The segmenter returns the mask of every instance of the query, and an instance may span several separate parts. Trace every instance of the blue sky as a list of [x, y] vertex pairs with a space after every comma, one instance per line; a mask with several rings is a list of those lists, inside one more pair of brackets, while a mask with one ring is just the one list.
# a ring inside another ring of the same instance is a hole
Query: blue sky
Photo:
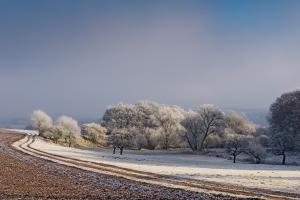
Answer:
[[105, 1], [47, 0], [42, 1], [0, 0], [0, 7], [0, 119], [27, 117], [35, 109], [42, 109], [55, 116], [67, 114], [77, 117], [100, 118], [107, 106], [120, 102], [133, 103], [140, 100], [148, 99], [168, 104], [177, 104], [187, 109], [196, 107], [204, 103], [212, 103], [224, 108], [253, 108], [266, 109], [281, 93], [299, 88], [300, 59], [298, 55], [299, 49], [299, 1], [272, 1], [268, 0], [262, 1], [231, 0], [207, 1]]

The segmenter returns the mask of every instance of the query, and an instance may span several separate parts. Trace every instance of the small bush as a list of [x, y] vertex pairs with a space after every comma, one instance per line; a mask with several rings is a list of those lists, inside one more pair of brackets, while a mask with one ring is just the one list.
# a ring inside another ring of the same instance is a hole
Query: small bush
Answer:
[[107, 141], [107, 135], [106, 137], [107, 131], [107, 129], [99, 124], [93, 123], [88, 123], [90, 124], [85, 124], [81, 126], [81, 133], [83, 138], [92, 142], [92, 143], [99, 144], [103, 146], [106, 146], [107, 144], [106, 139]]
[[247, 149], [246, 153], [251, 156], [255, 163], [258, 164], [262, 163], [266, 157], [267, 153], [265, 148], [257, 141], [253, 139], [249, 144]]

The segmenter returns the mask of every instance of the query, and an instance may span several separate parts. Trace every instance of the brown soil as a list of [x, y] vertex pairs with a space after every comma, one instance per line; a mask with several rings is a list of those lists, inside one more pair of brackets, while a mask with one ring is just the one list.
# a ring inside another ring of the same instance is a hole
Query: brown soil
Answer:
[[8, 133], [4, 130], [0, 130], [0, 199], [240, 199], [228, 196], [194, 192], [143, 183], [130, 180], [123, 178], [91, 172], [75, 168], [62, 165], [25, 154], [14, 149], [10, 144], [24, 137], [24, 135], [18, 134]]

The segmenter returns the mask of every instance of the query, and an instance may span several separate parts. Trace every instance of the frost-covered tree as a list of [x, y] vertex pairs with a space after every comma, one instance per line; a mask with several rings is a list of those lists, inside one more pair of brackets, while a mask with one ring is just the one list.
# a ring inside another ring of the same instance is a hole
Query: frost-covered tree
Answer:
[[132, 146], [133, 142], [133, 136], [130, 131], [129, 129], [121, 128], [117, 129], [114, 129], [110, 134], [108, 137], [108, 143], [112, 145], [113, 149], [113, 154], [115, 154], [116, 148], [119, 148], [120, 150], [120, 155], [124, 154], [123, 153], [124, 148]]
[[135, 104], [134, 108], [136, 111], [136, 119], [138, 123], [136, 123], [136, 128], [138, 133], [136, 137], [136, 140], [139, 147], [144, 147], [150, 149], [154, 149], [157, 145], [156, 141], [153, 136], [155, 131], [158, 127], [159, 126], [158, 122], [157, 117], [159, 113], [159, 109], [160, 105], [157, 103], [149, 101], [142, 101]]
[[167, 149], [171, 146], [170, 145], [178, 135], [178, 134], [182, 129], [182, 127], [180, 123], [184, 116], [183, 115], [183, 110], [180, 108], [176, 106], [160, 106], [157, 117], [156, 117], [158, 124], [160, 128], [162, 147], [163, 149]]
[[201, 129], [202, 136], [200, 144], [200, 149], [198, 150], [202, 150], [204, 146], [204, 143], [208, 135], [213, 134], [211, 133], [223, 132], [225, 126], [224, 121], [224, 114], [218, 107], [211, 105], [203, 105], [196, 111], [199, 115], [200, 117], [200, 121], [202, 125], [200, 129]]
[[300, 137], [300, 90], [294, 91], [282, 94], [270, 107], [269, 117], [268, 118], [270, 125], [270, 135], [272, 142], [273, 146], [277, 152], [282, 152], [280, 153], [283, 157], [282, 163], [285, 164], [286, 155], [286, 151], [291, 150], [297, 145], [293, 141], [298, 137]]
[[267, 154], [266, 150], [259, 142], [254, 139], [252, 139], [249, 143], [247, 148], [246, 153], [252, 157], [255, 161], [256, 164], [260, 164], [265, 159]]
[[39, 131], [39, 135], [43, 137], [44, 137], [44, 133], [48, 132], [51, 128], [53, 125], [53, 121], [51, 117], [47, 115], [44, 111], [38, 110], [37, 110], [33, 112], [31, 117], [31, 121], [33, 128], [37, 129]]
[[273, 133], [288, 133], [294, 135], [294, 136], [300, 134], [300, 90], [296, 90], [296, 91], [285, 93], [280, 96], [282, 97], [277, 98], [275, 102], [271, 105], [270, 109], [269, 118], [269, 122]]
[[61, 116], [58, 120], [58, 126], [60, 126], [63, 132], [62, 131], [63, 138], [64, 136], [65, 141], [68, 145], [70, 148], [76, 141], [76, 139], [80, 137], [80, 128], [77, 122], [77, 121], [70, 117], [66, 116]]
[[248, 120], [246, 116], [245, 115], [241, 115], [234, 112], [226, 112], [225, 114], [225, 118], [226, 128], [230, 128], [235, 133], [239, 135], [252, 135], [255, 131], [256, 130], [254, 124]]
[[[112, 133], [125, 133], [131, 137], [125, 137], [133, 139], [130, 144], [135, 147], [139, 149], [143, 148], [153, 149], [158, 146], [158, 142], [162, 148], [169, 148], [170, 144], [175, 144], [175, 138], [181, 126], [179, 122], [182, 118], [182, 111], [179, 107], [173, 106], [168, 106], [160, 105], [154, 102], [147, 101], [143, 101], [133, 105], [124, 104], [120, 104], [113, 106], [109, 107], [106, 111], [103, 117], [103, 126], [108, 129], [108, 136]], [[112, 135], [110, 138], [111, 141], [116, 141], [112, 138], [119, 134], [114, 134], [115, 136]]]
[[292, 134], [290, 133], [284, 133], [276, 132], [278, 133], [274, 133], [271, 138], [273, 148], [274, 148], [275, 153], [282, 156], [282, 165], [284, 165], [286, 164], [286, 160], [287, 154], [285, 153], [289, 150], [292, 150], [294, 147], [294, 138]]
[[105, 145], [106, 141], [106, 139], [107, 129], [99, 124], [95, 123], [90, 123], [86, 124], [83, 124], [81, 127], [81, 131], [82, 137], [94, 143], [99, 143], [97, 144]]
[[140, 150], [144, 147], [147, 148], [148, 146], [147, 140], [146, 140], [145, 136], [136, 129], [135, 128], [133, 142], [134, 144], [133, 145], [137, 147], [138, 150]]
[[246, 143], [247, 145], [245, 138], [244, 138], [241, 136], [233, 136], [233, 137], [227, 140], [226, 143], [226, 150], [233, 158], [233, 163], [236, 163], [236, 160], [237, 156], [243, 152], [244, 148], [246, 148]]
[[204, 105], [195, 111], [187, 113], [185, 118], [181, 123], [185, 129], [185, 137], [189, 145], [193, 151], [199, 151], [203, 150], [204, 146], [206, 140], [209, 135], [214, 133], [223, 132], [225, 124], [224, 121], [224, 113], [218, 108], [212, 105]]
[[260, 143], [261, 144], [265, 147], [267, 148], [271, 147], [272, 142], [271, 139], [271, 135], [272, 135], [269, 127], [257, 127], [255, 133], [252, 135], [255, 136]]
[[103, 117], [103, 121], [102, 123], [104, 127], [108, 129], [109, 133], [110, 132], [116, 129], [123, 129], [130, 128], [136, 126], [137, 121], [136, 118], [137, 115], [133, 105], [130, 105], [121, 103], [114, 106], [109, 106], [111, 107], [107, 108]]
[[186, 112], [184, 118], [181, 122], [181, 124], [184, 128], [183, 136], [184, 138], [187, 142], [192, 151], [196, 151], [200, 150], [200, 148], [202, 133], [201, 129], [202, 123], [199, 113], [192, 111], [188, 111], [190, 112]]
[[108, 139], [114, 150], [114, 153], [116, 148], [120, 148], [120, 150], [123, 154], [123, 149], [126, 147], [130, 146], [129, 144], [133, 145], [133, 134], [134, 134], [133, 130], [137, 125], [139, 123], [137, 119], [137, 114], [135, 109], [133, 105], [129, 105], [121, 103], [115, 106], [111, 106], [106, 110], [104, 115], [102, 124], [108, 131]]
[[271, 138], [269, 136], [265, 135], [260, 135], [256, 137], [260, 144], [262, 145], [266, 148], [270, 147], [271, 143]]
[[61, 139], [63, 136], [64, 131], [64, 127], [63, 127], [59, 125], [54, 125], [49, 132], [50, 132], [50, 138], [54, 143], [58, 143], [59, 139]]

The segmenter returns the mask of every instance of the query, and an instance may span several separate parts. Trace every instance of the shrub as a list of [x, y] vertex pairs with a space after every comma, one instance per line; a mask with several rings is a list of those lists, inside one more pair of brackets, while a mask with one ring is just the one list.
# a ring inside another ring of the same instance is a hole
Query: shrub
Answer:
[[39, 135], [43, 137], [48, 137], [46, 136], [50, 134], [49, 133], [45, 134], [45, 133], [50, 131], [50, 130], [53, 125], [53, 121], [50, 116], [48, 116], [45, 112], [40, 110], [37, 110], [33, 112], [31, 117], [31, 121], [33, 128], [37, 129], [39, 133]]
[[266, 157], [267, 153], [266, 154], [266, 150], [260, 143], [253, 139], [248, 145], [247, 151], [246, 152], [252, 157], [256, 164], [259, 164], [263, 162]]
[[85, 124], [81, 126], [81, 133], [83, 138], [97, 144], [104, 145], [104, 146], [106, 145], [107, 129], [99, 124], [95, 123], [88, 123], [90, 124]]
[[80, 136], [80, 128], [78, 125], [77, 121], [70, 117], [66, 116], [63, 116], [58, 119], [58, 125], [62, 128], [60, 128], [62, 132], [62, 137], [65, 139], [65, 143], [67, 143], [69, 147], [70, 147], [76, 143], [76, 138], [77, 140]]

